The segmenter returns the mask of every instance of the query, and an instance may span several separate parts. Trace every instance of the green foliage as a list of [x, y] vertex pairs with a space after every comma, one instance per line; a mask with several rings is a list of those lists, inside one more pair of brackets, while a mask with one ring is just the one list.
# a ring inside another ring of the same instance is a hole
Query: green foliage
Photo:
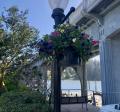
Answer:
[[65, 69], [64, 70], [62, 73], [62, 78], [61, 76], [62, 80], [71, 79], [75, 79], [75, 78], [77, 75], [75, 70], [71, 67], [68, 67]]
[[[23, 66], [29, 63], [29, 61], [32, 61], [32, 56], [34, 56], [34, 52], [32, 51], [35, 49], [31, 49], [31, 45], [35, 42], [38, 36], [38, 30], [33, 27], [29, 25], [29, 22], [27, 22], [27, 17], [28, 11], [21, 11], [16, 7], [14, 6], [8, 9], [9, 10], [4, 11], [0, 17], [0, 76], [0, 80], [4, 80], [0, 82], [0, 88], [5, 80], [5, 82], [8, 88], [8, 90], [10, 89], [14, 89], [16, 88], [18, 84], [17, 83], [19, 82], [16, 82], [18, 77], [14, 76], [14, 74], [18, 75]], [[6, 77], [6, 74], [8, 74], [10, 75]], [[6, 78], [8, 79], [5, 79]]]
[[27, 86], [19, 81], [19, 75], [14, 75], [15, 73], [11, 74], [7, 74], [4, 79], [4, 81], [5, 87], [7, 91], [23, 91], [28, 90]]
[[0, 98], [0, 112], [51, 112], [47, 109], [49, 109], [48, 104], [48, 102], [46, 101], [44, 96], [38, 92], [33, 92], [27, 91], [29, 92], [10, 92], [3, 94]]
[[4, 80], [4, 81], [7, 91], [16, 90], [18, 89], [18, 81], [15, 73], [13, 73], [5, 75]]
[[27, 17], [26, 17], [28, 12], [26, 11], [18, 11], [20, 10], [16, 7], [12, 7], [7, 10], [7, 11], [2, 14], [0, 24], [0, 59], [2, 63], [0, 63], [0, 70], [4, 68], [6, 69], [8, 67], [14, 62], [14, 64], [21, 64], [22, 61], [22, 64], [26, 63], [27, 59], [32, 55], [29, 55], [33, 53], [32, 49], [30, 49], [30, 45], [35, 42], [38, 36], [38, 32], [34, 27], [30, 26], [28, 22], [27, 21]]
[[19, 11], [18, 8], [14, 7], [12, 7], [8, 9], [2, 16], [2, 20], [0, 24], [1, 24], [1, 28], [0, 28], [2, 33], [0, 33], [4, 35], [2, 37], [1, 35], [0, 42], [1, 44], [0, 48], [1, 46], [0, 52], [3, 53], [4, 51], [4, 55], [10, 56], [14, 56], [12, 55], [17, 54], [21, 52], [21, 48], [22, 49], [29, 44], [35, 40], [37, 36], [37, 30], [34, 28], [30, 26], [29, 25], [26, 18], [27, 11], [23, 12], [24, 11]]
[[40, 54], [40, 56], [44, 58], [48, 58], [48, 60], [51, 56], [54, 60], [55, 57], [64, 57], [68, 50], [72, 50], [70, 51], [75, 54], [81, 59], [85, 61], [89, 59], [92, 53], [92, 47], [94, 47], [97, 43], [98, 45], [98, 41], [96, 41], [91, 38], [85, 33], [84, 33], [79, 29], [74, 26], [69, 25], [65, 24], [66, 25], [61, 25], [56, 29], [57, 30], [53, 32], [49, 35], [47, 35], [43, 36], [43, 40], [42, 38], [38, 45]]

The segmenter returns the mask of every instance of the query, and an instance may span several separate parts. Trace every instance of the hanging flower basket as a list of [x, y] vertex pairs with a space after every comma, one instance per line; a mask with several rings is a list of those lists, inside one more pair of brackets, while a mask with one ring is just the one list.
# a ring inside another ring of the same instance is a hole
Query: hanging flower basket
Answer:
[[67, 66], [79, 64], [81, 59], [83, 60], [87, 60], [89, 59], [91, 55], [92, 47], [96, 46], [98, 43], [99, 45], [98, 41], [96, 41], [90, 38], [88, 34], [82, 33], [82, 31], [78, 29], [77, 30], [74, 26], [68, 25], [61, 25], [61, 26], [49, 35], [42, 36], [44, 37], [38, 42], [38, 46], [40, 57], [49, 60], [55, 60], [53, 59], [58, 58], [63, 61], [63, 63]]

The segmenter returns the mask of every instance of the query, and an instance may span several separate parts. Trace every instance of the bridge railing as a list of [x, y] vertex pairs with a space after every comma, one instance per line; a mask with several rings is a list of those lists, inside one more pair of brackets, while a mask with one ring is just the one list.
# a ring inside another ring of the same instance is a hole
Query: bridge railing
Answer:
[[[64, 105], [66, 102], [66, 105], [68, 101], [68, 104], [73, 103], [81, 103], [79, 102], [83, 101], [84, 98], [81, 97], [81, 90], [79, 89], [62, 89], [62, 100]], [[87, 90], [88, 92], [88, 97], [87, 95], [88, 101], [88, 102], [96, 106], [101, 106], [102, 104], [102, 92], [99, 91]]]
[[69, 97], [81, 96], [81, 90], [79, 89], [62, 89], [62, 96]]
[[[81, 89], [62, 89], [62, 96], [67, 96], [72, 97], [77, 96], [81, 96]], [[88, 96], [91, 95], [93, 95], [93, 92], [95, 95], [95, 93], [100, 95], [101, 94], [103, 93], [100, 91], [87, 90], [88, 92]]]

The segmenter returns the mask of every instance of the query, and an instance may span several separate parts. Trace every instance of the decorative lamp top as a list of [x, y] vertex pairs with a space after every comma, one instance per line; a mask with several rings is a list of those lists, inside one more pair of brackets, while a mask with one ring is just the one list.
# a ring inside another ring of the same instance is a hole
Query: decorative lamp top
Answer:
[[66, 6], [67, 8], [68, 0], [48, 0], [51, 8], [52, 10], [58, 8], [65, 10]]

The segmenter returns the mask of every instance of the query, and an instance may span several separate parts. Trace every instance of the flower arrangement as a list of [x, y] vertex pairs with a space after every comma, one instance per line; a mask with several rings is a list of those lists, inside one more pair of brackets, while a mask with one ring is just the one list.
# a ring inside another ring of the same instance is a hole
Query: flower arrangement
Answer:
[[74, 26], [68, 25], [62, 25], [60, 26], [53, 32], [49, 35], [44, 35], [42, 39], [38, 42], [39, 53], [42, 58], [51, 59], [55, 59], [53, 58], [60, 57], [61, 59], [64, 57], [66, 50], [70, 49], [72, 53], [73, 51], [77, 56], [86, 61], [87, 60], [88, 60], [91, 55], [92, 47], [97, 46], [99, 42], [95, 40], [94, 40], [91, 38], [86, 33], [82, 33], [82, 31]]

